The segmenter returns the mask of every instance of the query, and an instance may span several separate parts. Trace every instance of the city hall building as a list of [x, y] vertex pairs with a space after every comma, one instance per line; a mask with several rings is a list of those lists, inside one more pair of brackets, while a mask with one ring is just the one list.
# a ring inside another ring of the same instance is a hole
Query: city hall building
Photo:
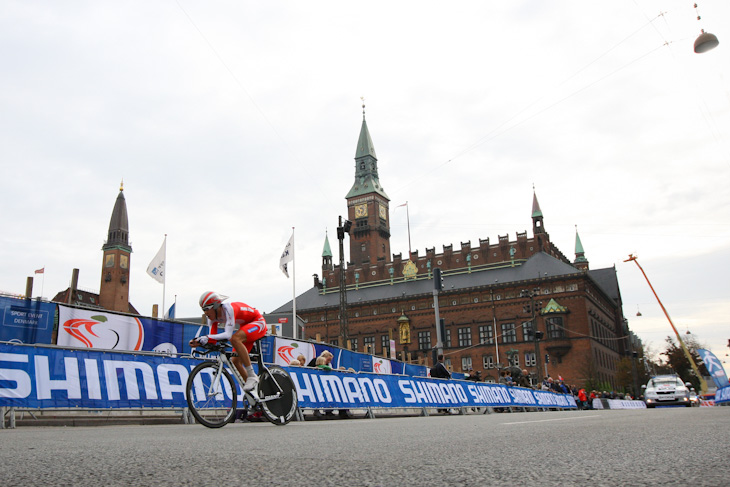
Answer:
[[[355, 155], [355, 182], [346, 195], [348, 221], [342, 222], [337, 244], [349, 229], [349, 261], [342, 266], [335, 262], [327, 235], [322, 254], [322, 277], [315, 275], [313, 287], [296, 298], [297, 315], [304, 323], [305, 337], [360, 351], [431, 366], [438, 336], [436, 311], [442, 321], [441, 332], [446, 365], [456, 372], [479, 371], [483, 379], [497, 382], [500, 368], [512, 365], [528, 371], [534, 380], [562, 376], [568, 384], [584, 385], [589, 379], [615, 389], [618, 363], [622, 357], [630, 355], [629, 330], [622, 311], [622, 302], [615, 268], [591, 269], [576, 231], [575, 256], [572, 262], [552, 243], [535, 193], [532, 204], [532, 235], [517, 232], [514, 240], [500, 234], [496, 242], [481, 238], [478, 243], [462, 242], [459, 247], [426, 248], [424, 255], [414, 250], [404, 257], [401, 253], [390, 254], [390, 201], [379, 180], [375, 151], [364, 116]], [[440, 285], [433, 277], [437, 268], [441, 271], [440, 291], [434, 298], [434, 289]], [[273, 312], [292, 313], [291, 301]], [[345, 312], [346, 320], [340, 321], [341, 310]]]

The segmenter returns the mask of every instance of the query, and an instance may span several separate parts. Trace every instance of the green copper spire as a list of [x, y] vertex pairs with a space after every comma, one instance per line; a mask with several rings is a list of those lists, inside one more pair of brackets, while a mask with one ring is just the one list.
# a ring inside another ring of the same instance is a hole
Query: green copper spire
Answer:
[[532, 212], [532, 216], [533, 218], [538, 217], [542, 217], [543, 215], [540, 208], [536, 195], [536, 194], [533, 190], [533, 199]]
[[377, 193], [389, 200], [389, 198], [380, 184], [378, 175], [377, 162], [377, 157], [375, 153], [374, 146], [365, 120], [364, 103], [363, 105], [363, 119], [355, 156], [356, 167], [355, 181], [351, 189], [347, 194], [346, 199], [372, 193]]
[[371, 156], [372, 158], [378, 160], [375, 152], [374, 147], [367, 125], [364, 115], [363, 116], [363, 120], [359, 137], [355, 158], [356, 160], [367, 156]]
[[575, 250], [576, 255], [584, 255], [584, 250], [578, 233], [576, 228]]
[[584, 255], [584, 249], [577, 230], [577, 224], [576, 226], [575, 251], [576, 258], [575, 259], [574, 264], [580, 264], [575, 267], [583, 268], [587, 268], [589, 262]]
[[326, 233], [325, 241], [323, 249], [322, 258], [328, 257], [332, 258], [332, 254], [327, 234]]

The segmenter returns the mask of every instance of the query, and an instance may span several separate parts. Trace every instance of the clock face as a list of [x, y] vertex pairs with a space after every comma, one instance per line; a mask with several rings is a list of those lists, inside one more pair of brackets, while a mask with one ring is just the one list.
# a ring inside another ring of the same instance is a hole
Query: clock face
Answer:
[[357, 218], [366, 217], [367, 215], [367, 205], [365, 204], [362, 204], [355, 206], [355, 217]]
[[383, 205], [379, 206], [379, 215], [381, 219], [386, 220], [387, 220], [387, 214], [386, 209]]

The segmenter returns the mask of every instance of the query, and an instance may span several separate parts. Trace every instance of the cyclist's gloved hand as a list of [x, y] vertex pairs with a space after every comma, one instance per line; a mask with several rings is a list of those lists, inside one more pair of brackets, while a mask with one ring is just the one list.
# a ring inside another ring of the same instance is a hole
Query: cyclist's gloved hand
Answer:
[[208, 342], [208, 336], [201, 336], [190, 340], [189, 345], [195, 347], [201, 345], [206, 345]]

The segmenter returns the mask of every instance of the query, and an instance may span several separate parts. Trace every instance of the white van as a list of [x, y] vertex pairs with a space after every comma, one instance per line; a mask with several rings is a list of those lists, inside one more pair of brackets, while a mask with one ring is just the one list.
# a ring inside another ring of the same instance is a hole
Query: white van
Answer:
[[683, 383], [679, 376], [675, 375], [660, 375], [651, 378], [646, 385], [642, 386], [644, 393], [644, 397], [647, 408], [666, 405], [681, 405], [691, 407], [690, 394], [691, 383]]

